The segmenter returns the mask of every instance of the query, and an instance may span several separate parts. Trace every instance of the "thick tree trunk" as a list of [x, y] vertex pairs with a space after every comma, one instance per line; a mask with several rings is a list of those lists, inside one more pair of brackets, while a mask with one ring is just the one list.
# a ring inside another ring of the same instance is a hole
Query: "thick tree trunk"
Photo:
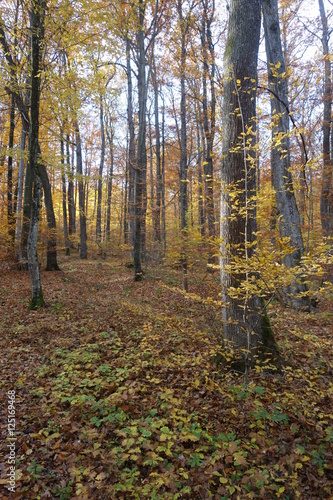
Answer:
[[256, 0], [231, 0], [228, 34], [224, 58], [224, 91], [223, 114], [224, 131], [222, 148], [221, 230], [220, 263], [221, 267], [223, 335], [226, 345], [234, 350], [236, 359], [240, 360], [240, 366], [246, 369], [248, 364], [254, 360], [254, 356], [267, 349], [276, 352], [273, 336], [263, 304], [255, 291], [249, 285], [255, 281], [255, 276], [251, 270], [250, 260], [254, 252], [257, 226], [256, 221], [256, 168], [254, 147], [256, 142], [256, 98], [257, 62], [260, 32], [260, 3]]
[[41, 48], [44, 36], [44, 22], [46, 3], [42, 0], [32, 0], [31, 7], [31, 42], [32, 46], [31, 61], [31, 114], [29, 140], [29, 162], [32, 176], [33, 192], [31, 208], [30, 226], [27, 244], [27, 252], [32, 291], [30, 309], [35, 309], [44, 305], [39, 269], [37, 251], [37, 246], [41, 193], [42, 186], [41, 184], [39, 162], [39, 145], [38, 141], [39, 129], [39, 113], [40, 91], [40, 72]]
[[76, 147], [77, 169], [78, 179], [79, 201], [79, 208], [80, 230], [80, 259], [87, 259], [87, 241], [86, 224], [85, 203], [85, 199], [83, 179], [82, 149], [80, 132], [78, 123], [76, 123], [75, 131], [76, 139]]
[[[290, 239], [290, 243], [294, 250], [283, 258], [283, 264], [290, 269], [299, 265], [304, 251], [299, 212], [297, 207], [290, 168], [290, 145], [288, 99], [285, 62], [283, 56], [280, 33], [278, 9], [278, 0], [262, 0], [266, 53], [267, 59], [268, 77], [271, 101], [272, 125], [272, 141], [271, 158], [272, 182], [275, 192], [277, 216], [279, 223], [280, 237], [286, 237]], [[284, 289], [284, 301], [292, 307], [306, 309], [310, 309], [310, 302], [306, 296], [302, 297], [298, 294], [308, 291], [306, 286], [299, 277], [289, 286]]]
[[333, 173], [333, 159], [331, 156], [331, 145], [330, 140], [332, 116], [332, 99], [331, 62], [329, 48], [329, 37], [328, 22], [325, 11], [323, 0], [318, 0], [322, 25], [322, 42], [325, 68], [324, 69], [324, 89], [323, 102], [324, 106], [323, 127], [323, 163], [322, 186], [320, 204], [321, 222], [322, 226], [323, 236], [333, 238], [333, 181], [332, 177]]
[[105, 154], [105, 139], [104, 116], [104, 111], [103, 106], [102, 97], [100, 97], [100, 118], [101, 140], [101, 153], [99, 170], [98, 181], [98, 189], [97, 206], [96, 229], [96, 243], [99, 245], [101, 242], [101, 213], [102, 195], [103, 177], [103, 173]]

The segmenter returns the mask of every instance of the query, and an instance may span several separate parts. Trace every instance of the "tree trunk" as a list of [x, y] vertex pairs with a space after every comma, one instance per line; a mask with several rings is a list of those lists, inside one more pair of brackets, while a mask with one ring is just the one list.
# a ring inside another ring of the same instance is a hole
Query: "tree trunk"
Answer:
[[39, 130], [39, 114], [40, 92], [40, 68], [41, 54], [40, 54], [44, 36], [44, 22], [46, 5], [43, 0], [32, 0], [31, 7], [31, 43], [32, 47], [31, 58], [31, 114], [29, 140], [29, 161], [32, 177], [33, 192], [31, 209], [30, 226], [27, 245], [27, 252], [32, 291], [31, 302], [29, 308], [35, 309], [44, 305], [37, 254], [37, 246], [41, 193], [42, 186], [40, 176], [40, 171], [38, 162], [40, 153], [38, 140]]
[[101, 153], [99, 170], [98, 181], [98, 191], [97, 206], [96, 229], [96, 242], [99, 246], [101, 243], [101, 209], [102, 199], [103, 173], [105, 154], [105, 141], [104, 118], [104, 111], [103, 107], [102, 96], [100, 98], [100, 117], [101, 139]]
[[[206, 211], [208, 225], [209, 245], [209, 251], [208, 264], [213, 264], [215, 260], [213, 256], [214, 252], [213, 241], [215, 237], [214, 193], [213, 164], [213, 146], [215, 131], [215, 111], [216, 103], [214, 78], [215, 80], [215, 60], [214, 47], [212, 42], [211, 27], [212, 20], [214, 13], [214, 9], [209, 16], [208, 2], [203, 1], [204, 8], [201, 31], [201, 42], [203, 54], [203, 78], [202, 76], [203, 92], [202, 102], [203, 110], [203, 121], [205, 148], [204, 167]], [[208, 110], [207, 77], [210, 81], [211, 93], [210, 110]], [[209, 49], [211, 58], [209, 71], [208, 50]], [[209, 119], [208, 115], [210, 115], [210, 124]]]
[[86, 224], [85, 203], [85, 199], [83, 179], [82, 151], [81, 139], [78, 122], [77, 122], [75, 127], [76, 145], [77, 171], [78, 179], [79, 201], [79, 208], [80, 230], [80, 259], [87, 259], [87, 243]]
[[184, 291], [188, 292], [188, 281], [187, 270], [188, 266], [186, 249], [187, 231], [188, 230], [187, 223], [188, 198], [187, 187], [187, 133], [186, 128], [187, 124], [186, 119], [186, 86], [185, 82], [186, 78], [185, 74], [186, 68], [186, 28], [183, 16], [181, 0], [178, 0], [178, 13], [181, 32], [181, 50], [180, 73], [181, 95], [180, 111], [181, 113], [181, 127], [180, 136], [181, 154], [179, 175], [180, 177], [180, 223], [182, 239], [181, 261], [183, 277], [183, 287]]
[[[288, 99], [285, 62], [283, 56], [279, 24], [278, 5], [278, 0], [262, 0], [266, 53], [267, 58], [268, 78], [271, 99], [272, 131], [271, 165], [272, 173], [272, 181], [275, 192], [277, 216], [279, 223], [280, 238], [290, 238], [290, 243], [294, 250], [283, 258], [283, 264], [290, 269], [299, 265], [304, 251], [299, 212], [297, 207], [290, 168], [290, 144]], [[292, 307], [309, 310], [310, 306], [309, 298], [298, 295], [307, 291], [307, 287], [298, 277], [292, 284], [283, 290], [284, 301]]]
[[135, 135], [133, 115], [133, 101], [132, 78], [132, 74], [130, 52], [130, 40], [128, 35], [126, 41], [126, 50], [127, 72], [127, 87], [128, 91], [127, 102], [127, 114], [129, 138], [128, 155], [128, 221], [129, 225], [128, 229], [131, 252], [131, 256], [134, 258], [134, 214], [135, 209], [134, 204], [134, 195], [135, 173]]
[[47, 258], [46, 271], [56, 271], [60, 270], [57, 261], [57, 251], [56, 228], [56, 222], [53, 205], [52, 196], [51, 186], [47, 172], [46, 168], [42, 160], [41, 153], [39, 145], [39, 173], [44, 193], [44, 197], [46, 213], [47, 217], [48, 229], [47, 254]]
[[146, 148], [145, 144], [146, 138], [146, 84], [145, 61], [144, 32], [144, 17], [145, 13], [143, 4], [139, 4], [139, 30], [137, 35], [138, 49], [138, 89], [139, 111], [139, 126], [137, 142], [137, 157], [134, 184], [134, 208], [135, 212], [134, 227], [134, 277], [135, 281], [141, 280], [143, 276], [142, 269], [142, 242], [143, 210], [143, 195], [144, 197], [143, 181], [146, 158]]
[[15, 223], [13, 205], [13, 155], [14, 141], [15, 119], [15, 101], [13, 93], [11, 96], [10, 117], [9, 139], [8, 144], [8, 148], [9, 152], [8, 156], [7, 173], [7, 215], [8, 229], [10, 241], [10, 247], [12, 251], [15, 240]]
[[155, 149], [156, 161], [156, 194], [155, 217], [155, 225], [154, 223], [155, 237], [156, 241], [161, 242], [161, 209], [162, 187], [161, 157], [160, 138], [159, 113], [158, 89], [157, 72], [155, 62], [155, 58], [154, 60], [153, 84], [154, 92], [154, 106], [155, 128], [156, 145]]
[[162, 182], [161, 187], [161, 204], [162, 202], [161, 211], [161, 238], [163, 250], [163, 254], [165, 255], [166, 249], [166, 218], [165, 195], [165, 108], [164, 101], [163, 99], [162, 114], [162, 155], [161, 174], [161, 178]]
[[[21, 261], [20, 251], [20, 247], [22, 231], [22, 216], [23, 199], [24, 177], [24, 154], [26, 146], [26, 141], [28, 136], [29, 130], [27, 126], [27, 122], [22, 117], [22, 124], [20, 146], [21, 153], [19, 165], [18, 184], [17, 208], [16, 213], [17, 217], [16, 224], [16, 243], [19, 247], [19, 251], [18, 260]], [[29, 93], [26, 94], [25, 104], [28, 105], [29, 99]]]
[[[106, 220], [107, 218], [106, 229], [106, 241], [110, 242], [110, 233], [111, 215], [112, 193], [113, 174], [114, 164], [114, 130], [111, 124], [111, 130], [106, 129], [106, 131], [109, 143], [110, 153], [110, 165], [108, 174], [107, 193], [107, 215]], [[125, 214], [126, 203], [126, 199], [125, 202], [124, 212]]]
[[67, 197], [65, 169], [65, 150], [64, 146], [63, 133], [61, 129], [61, 142], [60, 140], [61, 148], [61, 168], [62, 186], [62, 190], [63, 196], [62, 200], [63, 216], [63, 224], [65, 244], [65, 255], [70, 256], [70, 246], [68, 236], [67, 212]]
[[[75, 216], [74, 193], [74, 181], [73, 183], [74, 175], [74, 164], [71, 169], [70, 158], [70, 137], [67, 133], [66, 140], [66, 159], [67, 169], [68, 187], [68, 191], [67, 195], [68, 199], [68, 226], [69, 238], [75, 233]], [[73, 246], [73, 243], [70, 244]]]
[[198, 168], [198, 222], [200, 234], [202, 239], [204, 239], [205, 233], [204, 205], [203, 202], [203, 191], [202, 168], [202, 149], [200, 137], [200, 133], [199, 118], [197, 120], [197, 151], [198, 158], [197, 162]]
[[320, 202], [320, 208], [322, 229], [324, 237], [333, 238], [333, 187], [332, 183], [333, 167], [333, 160], [330, 149], [331, 148], [330, 139], [331, 129], [332, 99], [331, 62], [329, 48], [329, 37], [328, 22], [325, 11], [323, 0], [318, 0], [322, 25], [322, 42], [325, 65], [324, 74], [324, 89], [323, 102], [324, 106], [323, 127], [323, 163], [322, 186]]
[[227, 347], [233, 348], [235, 359], [239, 361], [239, 367], [246, 370], [249, 363], [254, 362], [255, 356], [264, 350], [276, 350], [273, 336], [263, 303], [249, 284], [255, 282], [255, 276], [251, 269], [250, 260], [254, 252], [257, 228], [255, 195], [256, 191], [256, 162], [255, 157], [256, 129], [256, 99], [257, 61], [260, 33], [260, 3], [256, 0], [231, 0], [228, 33], [224, 57], [224, 89], [223, 116], [224, 130], [222, 148], [221, 230], [220, 263], [221, 267], [223, 336]]

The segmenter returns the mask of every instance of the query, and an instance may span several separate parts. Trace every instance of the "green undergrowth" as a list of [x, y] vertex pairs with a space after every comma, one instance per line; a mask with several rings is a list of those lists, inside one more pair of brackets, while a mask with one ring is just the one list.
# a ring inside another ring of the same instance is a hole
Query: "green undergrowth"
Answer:
[[[56, 498], [105, 499], [228, 499], [259, 498], [264, 499], [329, 498], [332, 491], [332, 415], [330, 397], [332, 390], [332, 341], [327, 333], [325, 312], [314, 315], [293, 312], [274, 305], [269, 312], [283, 360], [282, 368], [276, 372], [268, 361], [256, 366], [249, 372], [247, 385], [243, 374], [228, 368], [228, 358], [222, 366], [213, 362], [217, 355], [222, 356], [218, 303], [208, 297], [205, 289], [199, 288], [187, 297], [162, 277], [133, 285], [128, 273], [118, 274], [103, 267], [97, 276], [92, 264], [86, 263], [76, 274], [77, 299], [70, 304], [56, 281], [53, 305], [48, 310], [35, 313], [42, 315], [36, 324], [30, 323], [15, 327], [23, 340], [25, 332], [29, 331], [26, 352], [33, 349], [32, 336], [44, 328], [53, 335], [44, 352], [43, 362], [16, 382], [29, 388], [29, 407], [20, 425], [26, 428], [24, 441], [20, 441], [17, 454], [19, 475], [18, 490], [24, 499], [38, 499], [50, 495]], [[73, 298], [73, 286], [69, 271], [62, 285]]]

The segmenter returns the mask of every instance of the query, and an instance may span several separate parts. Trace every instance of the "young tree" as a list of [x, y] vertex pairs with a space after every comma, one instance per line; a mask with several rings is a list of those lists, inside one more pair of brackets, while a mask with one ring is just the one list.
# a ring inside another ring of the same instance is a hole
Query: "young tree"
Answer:
[[257, 61], [259, 44], [261, 15], [259, 2], [255, 0], [231, 0], [227, 41], [224, 56], [224, 86], [223, 119], [224, 129], [222, 149], [222, 168], [221, 175], [222, 181], [221, 204], [221, 242], [220, 254], [222, 297], [223, 305], [222, 310], [223, 332], [224, 339], [235, 351], [243, 366], [248, 364], [261, 349], [276, 350], [274, 339], [262, 301], [251, 286], [256, 278], [250, 267], [250, 259], [254, 253], [257, 226], [255, 197], [256, 191], [256, 160], [255, 156], [256, 134], [256, 99]]

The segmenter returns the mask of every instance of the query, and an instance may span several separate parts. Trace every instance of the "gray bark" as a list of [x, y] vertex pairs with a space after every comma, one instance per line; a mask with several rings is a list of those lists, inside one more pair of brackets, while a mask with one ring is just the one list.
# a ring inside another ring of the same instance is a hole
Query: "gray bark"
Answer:
[[66, 164], [67, 168], [68, 188], [67, 196], [68, 198], [68, 228], [69, 236], [72, 236], [76, 232], [75, 221], [75, 215], [74, 192], [74, 181], [73, 183], [74, 175], [74, 164], [71, 168], [70, 159], [70, 137], [68, 133], [66, 136]]
[[324, 89], [323, 102], [324, 106], [323, 127], [323, 162], [322, 185], [320, 204], [321, 221], [323, 234], [324, 237], [333, 237], [333, 181], [332, 177], [333, 173], [333, 159], [331, 156], [331, 146], [330, 142], [331, 128], [332, 102], [332, 97], [331, 64], [329, 48], [329, 37], [328, 22], [324, 6], [323, 0], [318, 0], [322, 25], [322, 45], [325, 62], [324, 75]]
[[[208, 226], [208, 234], [210, 239], [208, 263], [214, 263], [212, 242], [215, 236], [214, 194], [213, 161], [213, 147], [215, 132], [215, 110], [216, 106], [215, 87], [214, 78], [215, 80], [215, 55], [212, 40], [211, 26], [214, 14], [214, 2], [210, 8], [208, 0], [202, 0], [203, 8], [203, 13], [201, 31], [201, 41], [203, 56], [203, 74], [202, 78], [203, 90], [202, 104], [203, 108], [203, 123], [205, 147], [204, 169], [206, 213]], [[208, 103], [207, 79], [210, 83], [211, 98]]]
[[[21, 155], [19, 164], [18, 183], [17, 209], [16, 212], [17, 217], [16, 228], [16, 241], [19, 246], [21, 241], [22, 227], [22, 219], [21, 217], [23, 205], [23, 199], [24, 177], [24, 154], [26, 146], [26, 142], [28, 135], [28, 129], [26, 125], [26, 121], [22, 117], [22, 124], [20, 145]], [[29, 101], [29, 93], [26, 94], [25, 104], [28, 105]], [[19, 260], [21, 260], [20, 255], [19, 251]]]
[[87, 241], [86, 224], [85, 203], [85, 199], [83, 179], [82, 149], [80, 132], [78, 123], [76, 123], [75, 131], [76, 139], [76, 147], [77, 169], [78, 179], [79, 201], [79, 208], [80, 230], [80, 259], [87, 259]]
[[62, 197], [63, 219], [63, 224], [65, 244], [65, 254], [70, 256], [70, 246], [68, 236], [67, 210], [67, 192], [66, 185], [65, 162], [65, 153], [63, 133], [61, 129], [61, 139], [60, 143], [61, 147], [61, 167], [62, 187], [63, 199]]
[[[253, 198], [256, 193], [256, 163], [254, 148], [256, 141], [256, 94], [257, 64], [260, 30], [260, 5], [258, 0], [231, 0], [230, 5], [230, 14], [227, 40], [224, 58], [224, 89], [223, 116], [224, 130], [222, 148], [223, 161], [221, 174], [222, 180], [221, 203], [221, 234], [220, 263], [221, 267], [223, 336], [226, 346], [234, 350], [236, 359], [240, 359], [242, 368], [253, 360], [253, 356], [263, 349], [275, 351], [274, 338], [262, 302], [255, 292], [246, 291], [246, 285], [255, 278], [248, 265], [253, 254], [257, 228], [256, 217], [256, 205]], [[240, 269], [235, 259], [240, 259], [245, 268]]]
[[31, 43], [32, 47], [31, 54], [31, 112], [29, 142], [29, 161], [32, 177], [33, 192], [31, 208], [30, 226], [27, 244], [27, 252], [32, 291], [30, 309], [35, 309], [44, 305], [37, 254], [37, 246], [41, 193], [42, 186], [38, 161], [40, 156], [38, 139], [39, 131], [39, 114], [40, 92], [40, 72], [41, 50], [44, 37], [44, 22], [46, 5], [43, 0], [32, 0], [31, 5]]
[[[304, 250], [299, 213], [294, 192], [290, 164], [289, 114], [288, 109], [288, 96], [286, 76], [286, 70], [281, 41], [277, 0], [262, 0], [263, 15], [269, 87], [271, 100], [272, 132], [271, 166], [272, 172], [272, 183], [275, 191], [277, 218], [279, 222], [279, 229], [280, 237], [289, 237], [291, 246], [294, 250], [283, 258], [283, 264], [290, 269], [299, 266]], [[309, 309], [310, 304], [308, 297], [300, 297], [299, 293], [307, 292], [307, 288], [301, 279], [295, 279], [294, 283], [283, 290], [283, 299], [289, 305], [296, 308]]]
[[9, 149], [7, 168], [7, 221], [8, 225], [11, 248], [13, 248], [14, 243], [15, 239], [15, 223], [13, 205], [13, 153], [14, 141], [15, 119], [15, 99], [13, 94], [11, 95], [10, 118], [9, 136], [8, 145], [8, 151]]
[[186, 67], [186, 33], [187, 29], [183, 15], [181, 0], [178, 0], [177, 8], [181, 32], [181, 49], [180, 72], [181, 98], [180, 108], [181, 116], [180, 144], [181, 150], [180, 167], [179, 171], [180, 183], [180, 224], [182, 236], [182, 240], [181, 261], [183, 277], [183, 287], [184, 291], [188, 292], [188, 281], [187, 270], [188, 266], [186, 250], [187, 229], [188, 192], [187, 194], [187, 133], [186, 129], [187, 125], [186, 116], [186, 77], [185, 73]]
[[161, 157], [160, 136], [159, 113], [158, 86], [156, 65], [155, 64], [155, 58], [154, 61], [153, 83], [154, 93], [154, 106], [155, 128], [156, 145], [155, 149], [156, 161], [156, 203], [155, 207], [154, 228], [154, 232], [156, 241], [161, 242], [161, 209], [162, 187]]
[[[111, 129], [106, 128], [106, 132], [109, 144], [110, 152], [110, 163], [108, 175], [107, 192], [107, 208], [106, 235], [106, 239], [109, 243], [110, 239], [110, 232], [111, 216], [112, 194], [113, 175], [114, 165], [114, 129], [111, 123]], [[125, 214], [126, 202], [125, 202], [124, 212]]]
[[133, 114], [133, 95], [132, 74], [130, 52], [130, 40], [127, 35], [126, 42], [126, 51], [127, 73], [127, 116], [129, 137], [128, 152], [128, 235], [131, 251], [131, 255], [133, 258], [134, 238], [134, 189], [135, 167], [135, 134]]
[[101, 153], [98, 180], [97, 208], [96, 225], [96, 243], [99, 244], [101, 243], [101, 212], [102, 196], [103, 174], [105, 154], [105, 140], [104, 117], [104, 113], [102, 97], [100, 97], [100, 118], [101, 140]]

